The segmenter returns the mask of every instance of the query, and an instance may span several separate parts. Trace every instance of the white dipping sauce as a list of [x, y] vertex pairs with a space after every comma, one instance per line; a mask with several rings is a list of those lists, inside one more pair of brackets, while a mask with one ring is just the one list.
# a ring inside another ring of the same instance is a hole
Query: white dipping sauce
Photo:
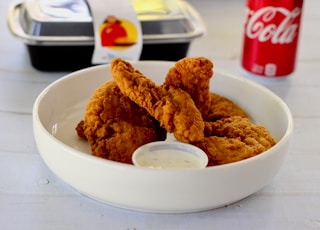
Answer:
[[154, 151], [146, 153], [142, 156], [140, 157], [138, 161], [141, 166], [153, 168], [199, 168], [201, 164], [200, 160], [191, 154], [177, 150], [156, 150], [158, 151]]
[[175, 142], [154, 142], [141, 147], [135, 152], [133, 159], [134, 164], [138, 166], [159, 169], [163, 168], [171, 169], [194, 168], [202, 168], [206, 166], [208, 159], [204, 152], [200, 149], [194, 146], [183, 143]]

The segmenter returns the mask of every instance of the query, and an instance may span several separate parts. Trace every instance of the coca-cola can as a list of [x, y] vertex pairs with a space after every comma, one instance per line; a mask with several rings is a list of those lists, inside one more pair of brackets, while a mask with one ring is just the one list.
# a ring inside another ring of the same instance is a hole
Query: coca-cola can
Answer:
[[242, 58], [242, 65], [245, 70], [251, 74], [268, 77], [280, 77], [287, 76], [293, 72], [295, 68], [300, 27], [300, 24], [302, 12], [303, 0], [247, 0], [247, 15], [244, 30], [244, 34]]

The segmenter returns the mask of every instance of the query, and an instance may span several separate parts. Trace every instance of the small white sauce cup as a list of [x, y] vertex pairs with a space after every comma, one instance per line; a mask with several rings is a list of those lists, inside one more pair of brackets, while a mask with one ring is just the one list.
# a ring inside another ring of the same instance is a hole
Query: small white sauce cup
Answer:
[[138, 148], [134, 153], [132, 157], [133, 164], [136, 166], [149, 168], [162, 169], [174, 169], [197, 168], [205, 168], [208, 163], [208, 158], [205, 152], [199, 148], [193, 145], [180, 142], [176, 141], [159, 141], [146, 144]]

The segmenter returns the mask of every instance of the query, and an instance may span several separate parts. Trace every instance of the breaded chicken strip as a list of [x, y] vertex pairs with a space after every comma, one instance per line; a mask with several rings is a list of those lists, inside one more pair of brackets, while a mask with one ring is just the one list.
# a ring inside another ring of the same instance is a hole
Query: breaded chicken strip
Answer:
[[233, 117], [223, 118], [214, 122], [205, 122], [205, 138], [201, 141], [194, 144], [204, 150], [207, 154], [209, 158], [209, 165], [219, 165], [239, 161], [254, 156], [263, 152], [275, 145], [275, 142], [268, 130], [263, 126], [256, 125], [250, 122], [248, 118], [237, 116], [231, 116]]
[[145, 109], [141, 108], [127, 97], [122, 94], [116, 83], [112, 80], [105, 83], [96, 89], [89, 101], [86, 108], [84, 120], [80, 122], [76, 128], [79, 137], [87, 139], [90, 145], [93, 155], [105, 158], [111, 160], [126, 163], [132, 163], [131, 157], [136, 148], [144, 144], [155, 141], [166, 139], [166, 133], [164, 129], [160, 128], [159, 123], [150, 116]]
[[176, 62], [174, 66], [169, 71], [166, 77], [165, 81], [163, 85], [166, 88], [172, 87], [181, 89], [189, 93], [191, 97], [194, 101], [197, 107], [200, 111], [205, 121], [208, 117], [209, 113], [210, 101], [210, 94], [209, 90], [210, 84], [210, 80], [213, 75], [213, 63], [209, 59], [202, 57], [190, 58], [192, 57], [186, 57]]
[[133, 67], [130, 63], [118, 58], [112, 60], [111, 67], [111, 71], [114, 78], [122, 93], [140, 106], [146, 109], [153, 117], [159, 121], [161, 126], [165, 128], [169, 132], [173, 132], [176, 139], [183, 142], [187, 142], [187, 143], [201, 140], [204, 136], [204, 123], [201, 115], [194, 102], [188, 93], [181, 89], [176, 89], [172, 87], [164, 88], [157, 85]]
[[210, 101], [208, 117], [207, 117], [206, 121], [213, 121], [218, 120], [222, 118], [228, 118], [226, 117], [236, 116], [247, 117], [247, 115], [245, 111], [231, 100], [218, 94], [214, 93], [210, 93]]

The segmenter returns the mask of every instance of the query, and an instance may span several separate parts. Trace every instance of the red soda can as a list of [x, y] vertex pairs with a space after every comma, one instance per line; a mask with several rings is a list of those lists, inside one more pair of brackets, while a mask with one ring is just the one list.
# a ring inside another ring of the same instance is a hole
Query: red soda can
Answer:
[[298, 41], [300, 28], [303, 0], [247, 0], [247, 16], [244, 31], [243, 49], [242, 60], [242, 65], [245, 70], [254, 75], [258, 75], [268, 77], [282, 77], [290, 74], [294, 71], [296, 59]]

